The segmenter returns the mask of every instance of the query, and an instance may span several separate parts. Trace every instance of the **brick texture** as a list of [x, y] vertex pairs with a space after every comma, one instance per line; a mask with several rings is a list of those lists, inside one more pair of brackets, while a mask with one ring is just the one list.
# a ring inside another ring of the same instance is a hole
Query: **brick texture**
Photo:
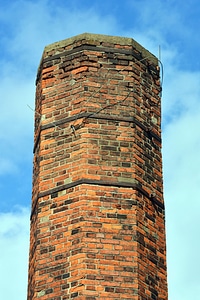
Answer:
[[44, 51], [38, 71], [36, 89], [33, 186], [32, 201], [29, 268], [28, 300], [42, 299], [55, 300], [76, 299], [91, 300], [100, 299], [167, 300], [166, 246], [165, 231], [165, 216], [163, 195], [160, 118], [160, 77], [157, 59], [132, 39], [88, 34], [84, 34], [47, 46]]

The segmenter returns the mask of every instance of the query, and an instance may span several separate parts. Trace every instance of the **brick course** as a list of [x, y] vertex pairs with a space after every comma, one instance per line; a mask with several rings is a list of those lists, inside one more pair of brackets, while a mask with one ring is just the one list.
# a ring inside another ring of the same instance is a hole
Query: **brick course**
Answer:
[[145, 300], [154, 299], [167, 300], [166, 250], [162, 171], [161, 142], [160, 84], [158, 62], [156, 58], [132, 39], [88, 34], [81, 35], [47, 46], [44, 51], [37, 75], [36, 86], [33, 186], [32, 201], [29, 270], [28, 300], [41, 299], [63, 300], [68, 299], [122, 299]]

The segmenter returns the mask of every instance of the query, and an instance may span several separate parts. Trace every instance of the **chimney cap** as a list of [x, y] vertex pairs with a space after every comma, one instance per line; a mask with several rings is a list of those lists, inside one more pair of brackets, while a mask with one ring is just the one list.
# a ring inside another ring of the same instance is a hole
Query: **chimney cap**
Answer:
[[153, 62], [157, 64], [158, 60], [154, 55], [147, 50], [132, 38], [127, 37], [115, 36], [99, 34], [88, 33], [84, 33], [77, 35], [51, 44], [50, 44], [45, 47], [44, 52], [45, 56], [49, 54], [47, 53], [51, 51], [56, 51], [60, 52], [63, 51], [63, 48], [73, 44], [80, 41], [84, 41], [87, 45], [89, 41], [95, 43], [100, 46], [102, 42], [103, 43], [110, 43], [115, 45], [128, 46], [133, 46], [136, 50], [140, 52], [144, 58], [146, 57]]

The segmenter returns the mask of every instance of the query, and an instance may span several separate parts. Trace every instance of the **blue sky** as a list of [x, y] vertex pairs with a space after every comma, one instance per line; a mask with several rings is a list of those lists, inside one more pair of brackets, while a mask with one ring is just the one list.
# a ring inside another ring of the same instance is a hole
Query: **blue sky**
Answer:
[[0, 97], [1, 114], [0, 123], [0, 299], [12, 300], [16, 299], [26, 299], [28, 258], [29, 236], [29, 221], [31, 198], [32, 172], [33, 124], [33, 113], [26, 104], [34, 108], [35, 79], [38, 65], [45, 45], [85, 32], [132, 37], [155, 55], [158, 55], [159, 44], [161, 48], [161, 59], [164, 66], [164, 78], [162, 104], [163, 156], [164, 183], [166, 214], [168, 267], [169, 300], [198, 300], [200, 293], [200, 261], [199, 257], [200, 249], [199, 229], [200, 209], [200, 132], [200, 60], [199, 51], [200, 47], [199, 28], [200, 5], [198, 0], [187, 1], [177, 0], [131, 0], [117, 1], [111, 0], [103, 1], [75, 0], [71, 1], [63, 0], [36, 0], [32, 1], [18, 0], [0, 1]]

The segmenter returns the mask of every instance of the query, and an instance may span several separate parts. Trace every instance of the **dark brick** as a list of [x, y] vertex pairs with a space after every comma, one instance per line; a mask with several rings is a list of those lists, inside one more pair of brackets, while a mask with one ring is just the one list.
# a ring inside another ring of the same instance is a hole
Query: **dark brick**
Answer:
[[77, 234], [80, 230], [80, 228], [75, 228], [77, 229], [73, 229], [71, 233], [72, 235]]
[[123, 214], [117, 214], [117, 218], [120, 219], [127, 219], [127, 215]]

